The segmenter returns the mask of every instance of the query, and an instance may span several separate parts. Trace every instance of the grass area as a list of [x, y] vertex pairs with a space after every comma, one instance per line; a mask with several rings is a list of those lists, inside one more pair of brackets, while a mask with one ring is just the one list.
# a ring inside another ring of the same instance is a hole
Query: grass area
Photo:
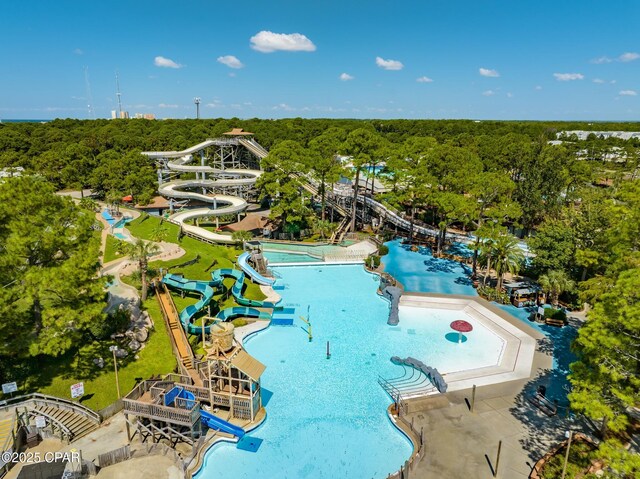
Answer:
[[[70, 399], [70, 385], [79, 382], [84, 382], [85, 395], [81, 400], [82, 404], [96, 410], [102, 409], [117, 399], [113, 356], [108, 347], [115, 343], [113, 340], [88, 342], [76, 350], [56, 358], [48, 357], [35, 358], [18, 367], [22, 369], [17, 373], [24, 379], [18, 383], [21, 392], [38, 391], [42, 393]], [[145, 347], [138, 354], [137, 360], [132, 353], [126, 358], [118, 360], [119, 383], [122, 396], [127, 394], [137, 382], [155, 375], [169, 373], [175, 369], [176, 361], [173, 355], [170, 340], [155, 297], [150, 297], [143, 305], [154, 320], [155, 329], [151, 331]], [[104, 368], [100, 369], [92, 361], [101, 356], [105, 363]]]
[[[108, 348], [117, 342], [110, 340], [100, 341], [89, 341], [67, 354], [54, 358], [46, 356], [16, 362], [12, 379], [17, 381], [21, 392], [37, 391], [70, 400], [70, 385], [79, 382], [84, 382], [85, 395], [81, 400], [82, 404], [98, 411], [117, 400], [113, 357]], [[179, 227], [151, 216], [143, 216], [128, 224], [128, 228], [133, 235], [145, 239], [155, 238], [159, 230], [166, 230], [165, 240], [179, 244], [186, 252], [185, 256], [168, 262], [158, 261], [150, 263], [150, 268], [156, 270], [179, 265], [198, 256], [198, 262], [171, 271], [194, 279], [207, 280], [214, 269], [233, 267], [240, 250], [230, 247], [210, 245], [188, 237], [178, 238]], [[143, 306], [149, 313], [155, 324], [144, 349], [137, 354], [118, 360], [119, 383], [122, 396], [127, 394], [139, 380], [175, 371], [176, 363], [168, 333], [155, 297], [150, 296]], [[212, 305], [212, 313], [235, 304], [232, 295], [220, 294], [213, 298], [217, 303]], [[247, 281], [244, 295], [252, 299], [265, 299], [258, 286]], [[196, 295], [182, 298], [179, 294], [174, 294], [176, 305], [179, 310], [199, 300]], [[136, 287], [140, 287], [139, 273], [122, 279]], [[196, 354], [202, 353], [200, 338], [194, 336], [190, 338]], [[114, 251], [119, 240], [110, 236], [107, 240], [107, 252]], [[100, 369], [93, 361], [100, 356], [104, 359], [104, 368]], [[225, 288], [231, 288], [233, 280], [225, 279]], [[105, 263], [112, 256], [105, 256]]]
[[[165, 221], [161, 222], [161, 218], [150, 216], [143, 216], [129, 223], [127, 227], [132, 235], [145, 239], [151, 239], [158, 228], [166, 228], [166, 241], [178, 244], [185, 250], [186, 254], [180, 258], [165, 262], [157, 261], [149, 263], [150, 268], [154, 270], [180, 265], [197, 257], [199, 258], [196, 263], [178, 268], [172, 268], [171, 273], [180, 274], [188, 278], [199, 280], [207, 280], [211, 278], [211, 272], [220, 268], [230, 268], [235, 267], [237, 256], [241, 254], [241, 250], [233, 247], [208, 244], [186, 236], [178, 240], [179, 230], [178, 226]], [[266, 298], [260, 289], [259, 285], [246, 281], [244, 294], [247, 298], [259, 300]], [[178, 294], [174, 298], [179, 309], [193, 302], [193, 298], [184, 303]], [[225, 286], [230, 287], [232, 284], [232, 280], [225, 280]], [[232, 306], [233, 302], [227, 305]]]
[[122, 258], [124, 256], [120, 253], [122, 246], [125, 242], [116, 238], [111, 235], [107, 235], [106, 240], [105, 250], [103, 260], [103, 265], [111, 261]]

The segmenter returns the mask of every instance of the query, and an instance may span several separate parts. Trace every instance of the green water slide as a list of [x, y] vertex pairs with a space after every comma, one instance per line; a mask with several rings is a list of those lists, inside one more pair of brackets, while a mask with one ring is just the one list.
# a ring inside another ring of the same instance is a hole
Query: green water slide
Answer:
[[[181, 323], [186, 331], [191, 334], [202, 334], [202, 327], [198, 326], [193, 323], [193, 317], [210, 303], [215, 293], [215, 287], [221, 286], [221, 281], [217, 281], [213, 280], [209, 282], [205, 281], [190, 280], [178, 275], [170, 274], [166, 274], [162, 280], [164, 284], [173, 289], [181, 291], [194, 292], [201, 295], [201, 299], [194, 304], [188, 306], [179, 313], [179, 318]], [[208, 333], [210, 326], [205, 326], [205, 332]]]
[[[175, 274], [166, 274], [162, 280], [163, 283], [174, 290], [198, 293], [202, 298], [194, 304], [188, 306], [179, 313], [180, 322], [189, 334], [202, 335], [202, 326], [195, 325], [193, 321], [194, 316], [209, 304], [213, 298], [217, 288], [221, 288], [223, 279], [231, 276], [235, 281], [231, 291], [237, 302], [243, 306], [226, 308], [218, 312], [214, 319], [221, 321], [225, 321], [240, 317], [250, 317], [267, 320], [271, 319], [271, 313], [258, 310], [256, 307], [274, 308], [273, 303], [246, 299], [242, 294], [244, 280], [244, 272], [232, 269], [221, 269], [213, 271], [211, 281], [205, 281], [191, 280]], [[204, 333], [209, 333], [211, 325], [205, 326]]]
[[254, 300], [246, 298], [243, 296], [242, 292], [244, 284], [245, 273], [235, 269], [228, 268], [226, 269], [221, 269], [215, 270], [212, 274], [212, 282], [222, 282], [223, 277], [231, 277], [235, 279], [235, 281], [231, 291], [234, 297], [238, 303], [244, 306], [270, 308], [276, 308], [276, 303], [265, 301]]

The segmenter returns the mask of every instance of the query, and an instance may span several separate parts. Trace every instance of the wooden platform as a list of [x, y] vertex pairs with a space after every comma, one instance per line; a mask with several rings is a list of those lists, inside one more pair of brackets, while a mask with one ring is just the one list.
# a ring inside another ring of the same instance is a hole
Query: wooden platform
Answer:
[[[184, 365], [187, 370], [193, 370], [193, 354], [185, 331], [180, 322], [178, 313], [169, 292], [164, 285], [159, 285], [156, 289], [156, 296], [160, 305], [163, 316], [167, 324], [171, 337], [172, 342], [179, 361]], [[193, 374], [193, 379], [197, 378], [197, 374]]]

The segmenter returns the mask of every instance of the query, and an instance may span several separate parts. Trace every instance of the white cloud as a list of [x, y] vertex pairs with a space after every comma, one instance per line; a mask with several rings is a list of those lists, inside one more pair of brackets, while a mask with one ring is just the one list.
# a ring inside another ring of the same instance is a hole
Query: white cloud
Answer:
[[506, 96], [509, 98], [513, 98], [514, 95], [512, 94], [514, 93], [508, 92], [507, 91]]
[[159, 67], [172, 68], [177, 69], [182, 67], [183, 66], [170, 59], [166, 58], [162, 56], [156, 56], [154, 60], [154, 65]]
[[296, 109], [285, 103], [281, 103], [271, 108], [274, 110], [294, 111]]
[[419, 83], [430, 83], [434, 80], [426, 76], [423, 76], [418, 78], [415, 80]]
[[73, 50], [73, 53], [77, 55], [83, 55], [84, 53], [83, 49], [77, 48]]
[[161, 103], [157, 105], [159, 106], [157, 107], [162, 108], [178, 108], [178, 105], [176, 104], [169, 104]]
[[234, 72], [230, 72], [229, 71], [228, 76], [232, 78], [236, 77], [236, 73]]
[[381, 68], [387, 70], [399, 70], [403, 69], [404, 65], [399, 61], [390, 59], [386, 60], [378, 56], [376, 59], [376, 65]]
[[487, 90], [482, 93], [483, 96], [491, 96], [495, 95], [495, 92], [492, 90]]
[[349, 81], [354, 79], [355, 77], [347, 73], [342, 73], [339, 77], [340, 80], [343, 81]]
[[617, 82], [617, 80], [613, 79], [615, 80], [612, 80], [608, 83], [612, 84], [616, 84]]
[[580, 80], [584, 79], [584, 75], [580, 73], [554, 73], [553, 76], [559, 81], [567, 81]]
[[622, 62], [628, 62], [636, 60], [640, 58], [640, 54], [636, 52], [628, 52], [624, 53], [618, 57], [618, 60]]
[[263, 53], [269, 53], [277, 51], [315, 51], [316, 47], [311, 40], [304, 35], [299, 33], [286, 34], [278, 33], [274, 33], [270, 31], [260, 31], [250, 39], [252, 49], [256, 50]]
[[611, 58], [604, 56], [600, 56], [602, 57], [595, 58], [589, 61], [592, 63], [595, 64], [600, 64], [611, 63], [613, 60]]
[[479, 68], [479, 73], [481, 76], [488, 77], [499, 77], [500, 75], [498, 71], [493, 69]]
[[538, 85], [533, 88], [538, 91], [542, 90], [543, 88], [542, 86]]
[[229, 67], [229, 68], [238, 69], [243, 68], [244, 66], [240, 60], [236, 57], [232, 55], [224, 55], [226, 56], [221, 56], [217, 58], [217, 62], [218, 62]]
[[619, 92], [619, 95], [624, 96], [637, 96], [637, 92], [634, 90], [623, 90]]
[[605, 80], [598, 78], [592, 79], [593, 83], [602, 84], [606, 83]]

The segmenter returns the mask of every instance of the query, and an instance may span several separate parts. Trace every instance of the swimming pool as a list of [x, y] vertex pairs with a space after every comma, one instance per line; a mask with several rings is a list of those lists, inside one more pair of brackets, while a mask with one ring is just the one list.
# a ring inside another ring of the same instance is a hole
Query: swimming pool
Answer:
[[270, 264], [277, 263], [291, 263], [310, 262], [308, 263], [320, 262], [323, 260], [304, 254], [292, 253], [273, 251], [264, 251], [263, 253], [264, 257], [268, 260]]
[[[434, 292], [448, 294], [459, 294], [476, 296], [477, 294], [469, 278], [470, 270], [468, 266], [451, 260], [433, 257], [430, 248], [422, 247], [416, 252], [411, 251], [409, 245], [402, 245], [400, 238], [386, 243], [389, 248], [389, 253], [381, 258], [385, 271], [394, 276], [403, 286], [406, 291], [419, 292]], [[455, 254], [465, 250], [459, 245]]]
[[[296, 320], [293, 327], [272, 326], [245, 341], [246, 350], [268, 367], [262, 377], [263, 398], [267, 411], [267, 421], [249, 435], [265, 440], [255, 454], [243, 451], [228, 443], [215, 445], [206, 455], [198, 479], [218, 477], [223, 470], [225, 477], [244, 478], [339, 478], [382, 478], [398, 470], [411, 453], [411, 444], [391, 423], [385, 412], [391, 400], [378, 383], [378, 377], [392, 378], [402, 374], [403, 369], [390, 362], [390, 356], [413, 356], [433, 366], [452, 371], [494, 362], [501, 349], [501, 342], [478, 326], [478, 335], [463, 344], [452, 343], [443, 338], [451, 320], [460, 318], [460, 312], [437, 310], [430, 314], [401, 311], [400, 324], [395, 327], [386, 325], [390, 304], [376, 294], [380, 278], [365, 271], [361, 265], [275, 266], [284, 306], [296, 306]], [[314, 340], [310, 343], [299, 315], [305, 315], [308, 306]], [[326, 359], [327, 340], [330, 345], [331, 359]]]

